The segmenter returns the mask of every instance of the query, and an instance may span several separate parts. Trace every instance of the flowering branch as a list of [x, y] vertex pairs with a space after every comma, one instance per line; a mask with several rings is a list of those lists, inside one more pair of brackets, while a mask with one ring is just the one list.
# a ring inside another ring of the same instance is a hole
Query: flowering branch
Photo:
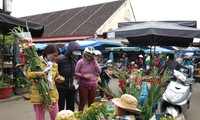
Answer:
[[[18, 38], [18, 42], [21, 44], [24, 54], [24, 56], [25, 60], [30, 62], [30, 70], [34, 72], [41, 72], [42, 70], [40, 66], [40, 63], [38, 55], [34, 45], [32, 42], [32, 38], [30, 34], [30, 32], [26, 32], [27, 33], [28, 33], [30, 39], [25, 39], [24, 36], [25, 32], [24, 31], [23, 28], [19, 27], [15, 27], [11, 30], [10, 34]], [[34, 82], [36, 82], [38, 89], [39, 92], [41, 97], [41, 101], [45, 109], [45, 110], [50, 111], [52, 110], [52, 101], [48, 91], [49, 91], [49, 87], [45, 79], [46, 78], [33, 78]], [[28, 29], [28, 26], [27, 29], [29, 31]]]

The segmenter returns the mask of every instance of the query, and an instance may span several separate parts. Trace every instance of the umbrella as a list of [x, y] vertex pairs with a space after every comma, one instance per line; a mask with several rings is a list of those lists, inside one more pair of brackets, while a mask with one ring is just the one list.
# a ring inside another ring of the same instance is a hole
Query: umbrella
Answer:
[[[127, 38], [130, 46], [154, 46], [155, 49], [155, 46], [172, 46], [187, 47], [193, 42], [193, 38], [200, 38], [200, 29], [184, 26], [180, 25], [176, 23], [163, 22], [153, 21], [146, 21], [148, 22], [143, 22], [135, 24], [134, 23], [130, 25], [129, 25], [107, 32], [107, 38], [116, 38], [118, 37]], [[150, 55], [151, 53], [151, 48], [150, 50]]]
[[26, 28], [26, 24], [27, 24], [29, 28], [29, 32], [30, 31], [32, 36], [35, 37], [41, 37], [44, 31], [44, 26], [39, 24], [28, 21], [14, 17], [11, 16], [6, 14], [0, 13], [0, 29], [3, 34], [6, 34], [11, 31], [9, 30], [12, 29], [14, 27], [21, 26], [19, 27]]
[[126, 26], [107, 32], [107, 38], [111, 38], [124, 37], [128, 39], [130, 45], [133, 46], [174, 46], [187, 47], [193, 42], [193, 38], [200, 38], [200, 30], [196, 28], [189, 27], [178, 25], [180, 24], [166, 22], [150, 21], [146, 21], [148, 22], [144, 22], [135, 24], [134, 23], [130, 25]]
[[[171, 23], [175, 23], [183, 26], [192, 27], [196, 27], [197, 26], [197, 22], [195, 21], [157, 21], [160, 22], [164, 22]], [[133, 24], [135, 24], [147, 22], [148, 21], [138, 21], [136, 22], [124, 22], [118, 23], [118, 26], [119, 28]]]

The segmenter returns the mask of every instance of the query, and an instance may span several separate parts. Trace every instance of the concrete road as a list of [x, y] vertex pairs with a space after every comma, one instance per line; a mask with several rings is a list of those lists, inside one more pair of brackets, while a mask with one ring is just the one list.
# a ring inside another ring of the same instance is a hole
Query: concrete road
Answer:
[[[0, 99], [0, 120], [35, 120], [35, 117], [32, 105], [28, 100], [24, 100], [23, 97], [19, 96], [15, 96], [11, 98], [6, 100]], [[185, 115], [187, 118], [187, 120], [199, 120], [200, 102], [200, 83], [196, 83], [195, 85], [194, 83], [194, 91], [191, 100], [191, 104], [190, 108], [185, 114]], [[118, 89], [118, 84], [116, 79], [112, 80], [111, 85], [110, 83], [111, 87], [115, 90]], [[49, 117], [49, 115], [46, 111], [46, 120], [50, 120]], [[106, 103], [108, 104], [112, 104], [110, 101]], [[76, 108], [77, 110], [77, 107]]]

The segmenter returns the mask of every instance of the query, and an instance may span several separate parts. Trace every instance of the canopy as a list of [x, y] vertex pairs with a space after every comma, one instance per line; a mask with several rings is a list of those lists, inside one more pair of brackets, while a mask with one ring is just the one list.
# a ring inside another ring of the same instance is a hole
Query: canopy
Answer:
[[[154, 51], [155, 54], [158, 54], [158, 53], [163, 53], [163, 54], [174, 54], [175, 53], [175, 51], [169, 49], [163, 48], [162, 47], [156, 47], [154, 50], [151, 50]], [[150, 49], [143, 49], [142, 47], [141, 50], [143, 50], [145, 53], [150, 53], [151, 51]], [[155, 51], [154, 50], [155, 50]]]
[[103, 41], [101, 42], [102, 46], [107, 47], [122, 47], [123, 45], [123, 44], [115, 42], [109, 41], [105, 41], [107, 42]]
[[112, 52], [117, 51], [140, 51], [140, 48], [138, 47], [106, 47], [105, 50], [108, 51], [114, 51]]
[[49, 44], [45, 43], [38, 43], [34, 44], [34, 45], [37, 51], [38, 50], [42, 50]]
[[[82, 50], [86, 48], [88, 46], [90, 46], [95, 47], [95, 50], [97, 46], [98, 47], [102, 46], [105, 47], [110, 46], [108, 47], [112, 46], [117, 47], [115, 46], [119, 47], [124, 45], [119, 43], [113, 42], [105, 42], [93, 40], [82, 40], [84, 41], [77, 40], [76, 42], [80, 44], [78, 45], [80, 45]], [[60, 48], [61, 53], [64, 53], [67, 49], [68, 44], [67, 43], [64, 47]]]
[[199, 52], [200, 50], [200, 48], [198, 47], [188, 47], [186, 48], [180, 48], [180, 50], [178, 51], [183, 52], [192, 52], [190, 53]]
[[124, 37], [128, 39], [130, 45], [133, 46], [179, 46], [186, 47], [190, 45], [193, 41], [193, 38], [200, 38], [200, 29], [189, 27], [179, 25], [175, 23], [162, 22], [154, 21], [147, 21], [149, 22], [145, 22], [134, 24], [134, 23], [130, 25], [126, 26], [107, 32], [107, 38], [111, 38]]
[[[197, 22], [195, 21], [157, 21], [160, 22], [174, 23], [175, 23], [182, 26], [192, 27], [196, 28], [197, 24]], [[137, 24], [146, 22], [148, 21], [137, 21], [135, 22], [124, 22], [118, 23], [118, 26], [119, 28], [133, 24]]]
[[[96, 47], [101, 46], [101, 42], [99, 41], [95, 41], [87, 40], [81, 41], [77, 40], [76, 42], [80, 45], [82, 50], [86, 48], [85, 47], [89, 46]], [[60, 52], [63, 53], [67, 50], [67, 48], [68, 44], [67, 43], [64, 47], [60, 48]]]
[[81, 41], [77, 40], [76, 42], [81, 46], [81, 49], [85, 49], [87, 46], [98, 47], [96, 46], [101, 46], [101, 42], [99, 41]]
[[[21, 27], [26, 28], [26, 23], [28, 26], [29, 30], [31, 33], [32, 37], [41, 37], [44, 31], [44, 26], [39, 24], [28, 21], [22, 19], [16, 18], [6, 14], [0, 13], [0, 31], [2, 34], [6, 34], [11, 31], [9, 30], [12, 29], [14, 27], [20, 26]], [[25, 28], [24, 30], [26, 30]]]

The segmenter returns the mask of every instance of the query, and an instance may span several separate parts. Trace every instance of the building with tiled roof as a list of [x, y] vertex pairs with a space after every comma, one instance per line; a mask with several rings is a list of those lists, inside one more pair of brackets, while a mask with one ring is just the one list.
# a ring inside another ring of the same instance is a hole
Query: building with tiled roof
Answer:
[[107, 32], [108, 30], [115, 29], [118, 27], [118, 22], [131, 22], [135, 21], [135, 18], [133, 10], [131, 5], [130, 0], [119, 0], [117, 1], [109, 2], [105, 3], [88, 6], [85, 6], [76, 8], [57, 11], [28, 16], [22, 17], [22, 19], [44, 25], [44, 33], [42, 37], [33, 39], [34, 43], [61, 42], [67, 42], [73, 40], [80, 40], [97, 36], [102, 36], [103, 32]]

